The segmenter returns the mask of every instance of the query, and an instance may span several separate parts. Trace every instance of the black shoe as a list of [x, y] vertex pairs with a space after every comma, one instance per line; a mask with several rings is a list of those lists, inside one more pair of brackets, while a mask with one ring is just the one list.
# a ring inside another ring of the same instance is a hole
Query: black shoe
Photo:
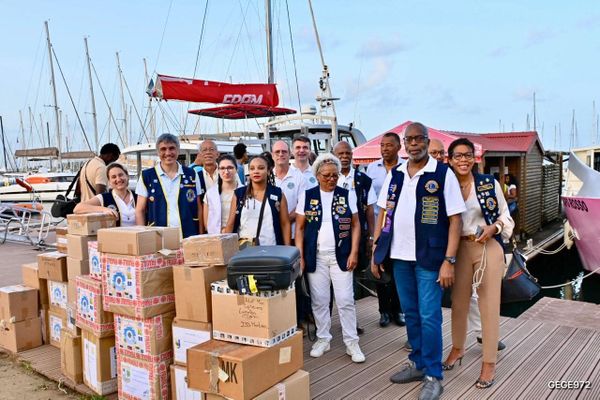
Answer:
[[382, 327], [386, 327], [391, 323], [389, 315], [386, 313], [381, 313], [380, 316], [379, 325]]
[[359, 336], [363, 334], [364, 334], [364, 329], [358, 326], [358, 323], [356, 328], [357, 332], [357, 336], [358, 334]]
[[401, 327], [406, 325], [405, 316], [403, 313], [398, 313], [394, 315], [394, 321], [398, 326], [402, 326]]
[[[506, 346], [502, 341], [498, 341], [498, 345], [497, 350], [500, 351], [504, 350], [506, 347]], [[477, 342], [480, 344], [482, 344], [482, 339], [479, 335], [477, 338]]]

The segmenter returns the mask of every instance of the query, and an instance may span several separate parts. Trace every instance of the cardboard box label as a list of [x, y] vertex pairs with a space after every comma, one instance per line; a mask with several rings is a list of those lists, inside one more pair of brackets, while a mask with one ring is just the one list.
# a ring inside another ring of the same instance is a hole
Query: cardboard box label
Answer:
[[107, 280], [106, 291], [109, 296], [117, 297], [131, 300], [135, 300], [137, 298], [136, 289], [136, 276], [134, 268], [128, 266], [116, 265], [111, 265], [109, 270], [107, 268]]
[[185, 364], [187, 360], [187, 349], [196, 345], [209, 341], [211, 338], [211, 333], [207, 331], [195, 330], [173, 326], [174, 357], [175, 361], [181, 363]]
[[50, 304], [52, 305], [66, 310], [68, 293], [67, 283], [61, 282], [48, 281], [48, 287], [50, 298]]
[[150, 399], [150, 393], [151, 387], [150, 383], [151, 379], [149, 370], [142, 368], [140, 368], [126, 362], [121, 362], [121, 371], [122, 392], [140, 399]]
[[84, 338], [84, 376], [87, 383], [93, 388], [98, 391], [99, 389], [97, 373], [97, 359], [98, 353], [96, 344]]
[[63, 320], [59, 317], [53, 315], [49, 315], [50, 331], [51, 342], [52, 341], [54, 341], [60, 343], [61, 339], [61, 333], [63, 326]]
[[184, 367], [172, 366], [171, 371], [173, 378], [174, 385], [173, 392], [175, 396], [173, 400], [203, 400], [204, 396], [203, 392], [194, 390], [188, 388], [186, 379], [187, 375], [187, 369]]
[[89, 259], [90, 277], [98, 280], [102, 280], [102, 271], [101, 258], [97, 248], [97, 241], [89, 241], [88, 244], [88, 253]]
[[141, 321], [128, 318], [120, 315], [116, 317], [116, 340], [120, 348], [122, 348], [141, 354], [148, 354], [148, 344], [146, 340], [146, 333], [144, 327], [144, 323]]

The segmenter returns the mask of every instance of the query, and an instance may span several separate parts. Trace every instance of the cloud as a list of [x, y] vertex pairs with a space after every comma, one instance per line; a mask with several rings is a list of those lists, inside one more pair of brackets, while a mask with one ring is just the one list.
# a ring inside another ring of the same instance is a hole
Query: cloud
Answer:
[[475, 104], [464, 105], [458, 100], [452, 90], [446, 87], [439, 85], [432, 85], [425, 87], [424, 92], [429, 98], [428, 106], [436, 110], [445, 111], [450, 111], [457, 114], [474, 115], [479, 114], [483, 111], [479, 105]]
[[509, 48], [505, 46], [499, 46], [489, 51], [488, 55], [491, 57], [497, 58], [505, 56], [508, 52]]
[[592, 15], [582, 19], [578, 20], [575, 25], [579, 28], [582, 29], [592, 29], [597, 27], [600, 26], [600, 14], [595, 14], [597, 15]]
[[532, 30], [527, 33], [525, 43], [525, 47], [530, 47], [538, 45], [550, 39], [555, 36], [556, 36], [556, 32], [552, 30], [548, 29], [544, 29], [542, 30]]
[[388, 56], [399, 52], [406, 51], [409, 47], [398, 37], [392, 37], [387, 40], [383, 40], [379, 38], [373, 38], [365, 42], [357, 52], [357, 57], [364, 57], [368, 58]]

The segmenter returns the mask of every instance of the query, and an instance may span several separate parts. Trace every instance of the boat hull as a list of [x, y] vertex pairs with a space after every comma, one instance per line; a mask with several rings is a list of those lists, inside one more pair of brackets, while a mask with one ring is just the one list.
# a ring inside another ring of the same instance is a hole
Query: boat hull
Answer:
[[[562, 199], [564, 211], [571, 226], [576, 236], [575, 243], [584, 267], [587, 271], [594, 271], [600, 267], [600, 198], [569, 196], [563, 196]], [[599, 269], [596, 273], [600, 273]]]

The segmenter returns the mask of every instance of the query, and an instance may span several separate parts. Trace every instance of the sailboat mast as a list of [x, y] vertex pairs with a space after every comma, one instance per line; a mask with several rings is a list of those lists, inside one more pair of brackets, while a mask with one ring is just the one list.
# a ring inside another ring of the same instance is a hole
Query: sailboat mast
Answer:
[[8, 171], [8, 166], [6, 150], [5, 137], [3, 123], [3, 119], [1, 115], [0, 116], [0, 130], [2, 138], [3, 154], [4, 159], [4, 163], [5, 171]]
[[89, 51], [87, 37], [84, 37], [84, 42], [85, 46], [86, 56], [88, 71], [90, 88], [91, 100], [92, 111], [94, 130], [94, 143], [95, 147], [94, 149], [97, 153], [99, 150], [99, 141], [97, 121], [97, 116], [93, 85], [91, 66], [91, 60], [89, 55]]
[[59, 169], [62, 170], [61, 144], [60, 119], [58, 109], [57, 100], [57, 96], [55, 80], [53, 60], [52, 53], [52, 45], [50, 39], [49, 29], [48, 25], [48, 21], [45, 21], [45, 27], [47, 39], [47, 43], [49, 60], [49, 64], [51, 76], [51, 81], [53, 92], [53, 106], [55, 113], [56, 132], [58, 152], [58, 159]]
[[[21, 136], [22, 140], [21, 147], [22, 150], [25, 150], [26, 146], [25, 141], [25, 130], [23, 120], [22, 110], [19, 110], [20, 124]], [[25, 160], [25, 166], [24, 170], [26, 171], [28, 168], [27, 169], [28, 158], [24, 156]]]
[[266, 16], [266, 27], [265, 25], [266, 31], [267, 59], [268, 75], [268, 83], [270, 84], [274, 83], [273, 55], [272, 36], [272, 25], [271, 0], [265, 0]]
[[[148, 111], [147, 116], [148, 114], [150, 118], [149, 125], [152, 140], [155, 141], [156, 139], [156, 130], [153, 112], [152, 107], [152, 96], [148, 96]], [[143, 58], [144, 67], [145, 75], [145, 82], [149, 82], [150, 79], [148, 73], [147, 62], [146, 58]]]
[[119, 54], [120, 53], [116, 52], [116, 57], [119, 77], [120, 89], [120, 93], [122, 109], [123, 121], [124, 135], [123, 139], [125, 143], [123, 144], [127, 147], [129, 144], [129, 137], [127, 124], [127, 120], [128, 112], [124, 97], [124, 92], [122, 72], [120, 62]]

